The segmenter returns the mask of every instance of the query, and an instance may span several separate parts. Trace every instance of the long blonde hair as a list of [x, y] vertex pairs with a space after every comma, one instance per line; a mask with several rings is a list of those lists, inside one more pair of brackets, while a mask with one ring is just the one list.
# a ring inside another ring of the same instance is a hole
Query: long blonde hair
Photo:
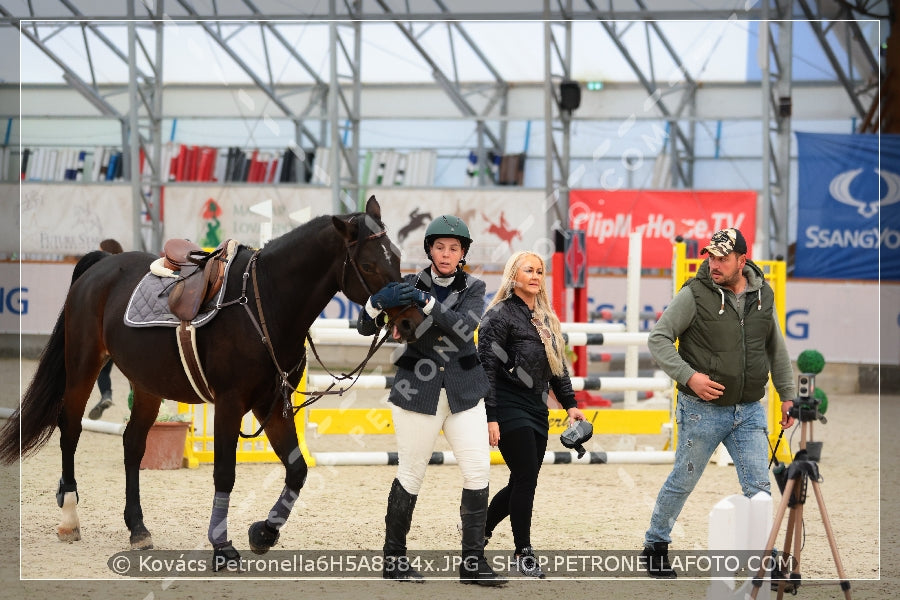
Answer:
[[534, 316], [547, 326], [552, 334], [552, 339], [548, 340], [541, 337], [552, 373], [557, 376], [565, 374], [566, 366], [565, 345], [560, 326], [560, 322], [553, 309], [546, 287], [546, 268], [544, 259], [539, 255], [530, 251], [519, 251], [510, 256], [505, 266], [499, 290], [489, 304], [486, 311], [490, 311], [495, 306], [511, 297], [514, 293], [517, 274], [523, 261], [527, 258], [532, 257], [538, 260], [544, 273], [539, 293], [535, 297]]

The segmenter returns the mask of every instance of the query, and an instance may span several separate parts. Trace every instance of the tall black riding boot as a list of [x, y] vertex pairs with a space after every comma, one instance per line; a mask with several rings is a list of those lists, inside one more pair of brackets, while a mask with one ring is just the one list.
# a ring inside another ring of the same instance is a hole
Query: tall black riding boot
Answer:
[[417, 496], [408, 493], [396, 478], [394, 479], [389, 495], [386, 516], [385, 515], [386, 532], [383, 550], [385, 559], [383, 571], [383, 578], [388, 579], [420, 582], [424, 580], [421, 574], [412, 568], [406, 555], [406, 538], [410, 529], [411, 521], [416, 502]]
[[463, 489], [460, 508], [462, 543], [462, 562], [460, 566], [460, 579], [462, 583], [489, 586], [497, 586], [506, 584], [507, 580], [498, 576], [491, 568], [484, 557], [485, 529], [489, 493], [487, 487], [480, 490], [473, 490]]

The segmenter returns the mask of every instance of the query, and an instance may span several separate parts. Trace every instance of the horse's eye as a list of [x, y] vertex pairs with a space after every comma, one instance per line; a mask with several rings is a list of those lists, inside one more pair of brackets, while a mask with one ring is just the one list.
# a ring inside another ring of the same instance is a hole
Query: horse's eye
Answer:
[[362, 270], [367, 273], [375, 273], [376, 270], [374, 266], [370, 263], [362, 263], [361, 266]]

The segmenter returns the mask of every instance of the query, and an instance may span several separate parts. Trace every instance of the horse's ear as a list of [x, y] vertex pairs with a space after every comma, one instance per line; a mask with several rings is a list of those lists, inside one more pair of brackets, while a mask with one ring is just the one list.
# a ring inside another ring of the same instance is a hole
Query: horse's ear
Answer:
[[356, 234], [350, 231], [350, 224], [346, 221], [337, 216], [332, 216], [332, 221], [334, 226], [338, 231], [346, 240], [351, 241], [356, 239]]
[[380, 205], [373, 194], [368, 200], [366, 206], [366, 214], [373, 217], [378, 221], [381, 221], [381, 214]]

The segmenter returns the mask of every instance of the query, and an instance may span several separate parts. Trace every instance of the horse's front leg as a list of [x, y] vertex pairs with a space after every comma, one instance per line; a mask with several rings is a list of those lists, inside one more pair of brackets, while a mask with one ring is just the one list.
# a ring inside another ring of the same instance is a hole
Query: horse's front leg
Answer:
[[147, 435], [157, 416], [162, 399], [139, 388], [134, 387], [133, 405], [128, 424], [123, 435], [124, 459], [126, 475], [126, 503], [124, 511], [124, 520], [130, 532], [130, 545], [133, 550], [151, 549], [153, 545], [151, 534], [144, 525], [142, 509], [140, 501], [140, 465], [145, 451]]
[[208, 532], [208, 538], [213, 547], [213, 570], [218, 571], [222, 569], [233, 570], [239, 568], [240, 556], [228, 535], [228, 516], [230, 497], [235, 481], [236, 451], [242, 416], [240, 401], [236, 398], [218, 395], [214, 417], [214, 463], [213, 474], [215, 490]]
[[[265, 431], [271, 446], [286, 468], [285, 485], [278, 499], [270, 511], [266, 520], [253, 523], [248, 532], [251, 550], [259, 555], [267, 552], [278, 540], [281, 528], [289, 516], [307, 477], [308, 467], [299, 446], [292, 412], [285, 417], [279, 402], [270, 407], [274, 412], [266, 424]], [[264, 422], [266, 415], [254, 408], [254, 413], [259, 422]]]

